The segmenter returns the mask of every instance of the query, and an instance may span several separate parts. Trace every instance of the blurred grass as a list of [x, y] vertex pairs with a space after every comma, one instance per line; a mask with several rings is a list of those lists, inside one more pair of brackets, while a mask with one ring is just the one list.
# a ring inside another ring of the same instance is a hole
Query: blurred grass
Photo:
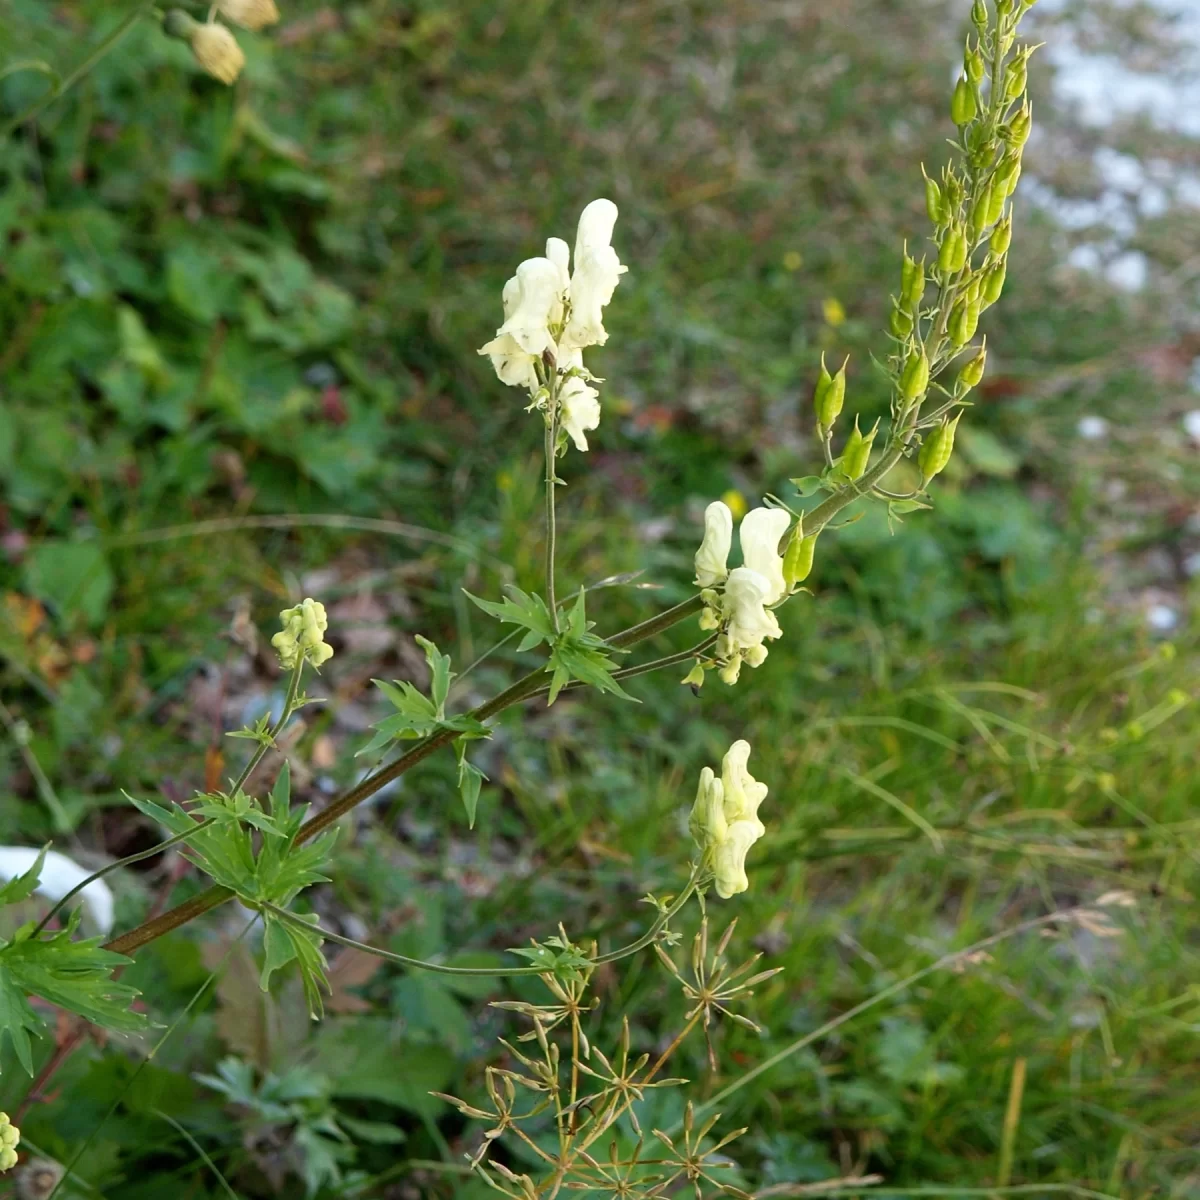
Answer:
[[[230, 714], [270, 702], [270, 667], [243, 638], [304, 588], [347, 603], [344, 641], [294, 759], [309, 799], [352, 776], [373, 674], [414, 675], [411, 633], [429, 633], [465, 665], [494, 636], [457, 596], [540, 579], [537, 430], [473, 351], [494, 329], [502, 280], [597, 193], [622, 206], [617, 243], [631, 269], [610, 311], [605, 419], [588, 460], [569, 458], [561, 530], [564, 576], [585, 582], [640, 568], [645, 585], [601, 591], [589, 612], [608, 630], [682, 596], [703, 504], [732, 486], [751, 498], [813, 468], [806, 395], [819, 353], [852, 354], [851, 401], [873, 415], [887, 400], [868, 366], [898, 269], [900, 241], [923, 231], [917, 162], [940, 162], [948, 79], [966, 12], [941, 3], [705, 3], [375, 3], [289, 6], [281, 29], [247, 43], [247, 82], [228, 92], [195, 74], [184, 51], [141, 28], [73, 96], [0, 151], [0, 390], [0, 683], [75, 829], [66, 849], [120, 855], [156, 836], [124, 809], [120, 789], [185, 797], [216, 771]], [[962, 974], [936, 975], [756, 1080], [727, 1105], [722, 1127], [751, 1126], [737, 1154], [753, 1187], [878, 1170], [891, 1185], [997, 1186], [1009, 1160], [1012, 1184], [1077, 1183], [1119, 1196], [1192, 1196], [1197, 1188], [1196, 982], [1195, 635], [1155, 642], [1140, 617], [1143, 590], [1168, 587], [1152, 556], [1184, 554], [1196, 498], [1195, 454], [1162, 432], [1183, 388], [1153, 365], [1180, 343], [1180, 316], [1061, 269], [1062, 234], [1021, 202], [1008, 293], [988, 318], [991, 378], [936, 505], [892, 534], [871, 516], [823, 543], [814, 596], [788, 605], [784, 639], [735, 692], [712, 685], [697, 699], [667, 676], [634, 681], [640, 707], [573, 699], [506, 719], [478, 759], [489, 774], [474, 835], [462, 827], [449, 760], [426, 763], [343, 838], [336, 883], [316, 898], [324, 920], [410, 954], [501, 950], [562, 921], [616, 944], [641, 927], [637, 898], [677, 877], [688, 850], [681, 819], [699, 769], [744, 735], [771, 790], [748, 895], [712, 911], [739, 917], [735, 945], [787, 968], [754, 1001], [767, 1034], [718, 1033], [723, 1074], [709, 1080], [700, 1047], [687, 1065], [700, 1099], [799, 1036], [948, 951], [1025, 919], [1120, 888], [1135, 894], [1118, 940], [1071, 928], [1006, 944]], [[251, 968], [227, 972], [214, 999], [130, 1088], [130, 1054], [117, 1044], [76, 1053], [23, 1126], [33, 1144], [67, 1158], [119, 1095], [118, 1111], [89, 1154], [86, 1173], [111, 1197], [224, 1194], [191, 1142], [154, 1114], [167, 1110], [245, 1196], [295, 1188], [297, 1130], [329, 1110], [396, 1126], [404, 1146], [357, 1141], [360, 1172], [322, 1195], [481, 1195], [451, 1170], [473, 1133], [423, 1094], [431, 1087], [472, 1094], [504, 1023], [482, 998], [385, 967], [353, 986], [354, 1003], [311, 1031], [286, 988], [263, 1008]], [[119, 15], [103, 4], [7, 0], [0, 11], [20, 53], [67, 65]], [[134, 969], [153, 1009], [171, 1019], [220, 956], [216, 921], [148, 948]], [[223, 1052], [312, 1081], [302, 1121], [273, 1122], [195, 1082]], [[629, 1010], [639, 1047], [654, 1049], [682, 1009], [651, 961], [607, 977], [598, 1038]], [[55, 832], [23, 760], [9, 743], [0, 838], [33, 842]], [[123, 880], [122, 917], [133, 922], [170, 882], [162, 868]], [[306, 525], [321, 512], [420, 526], [426, 535]], [[1079, 444], [1073, 426], [1085, 410], [1122, 422], [1103, 446]], [[501, 652], [463, 683], [464, 699], [503, 684], [512, 660]], [[45, 84], [26, 73], [0, 79], [0, 106], [13, 113]], [[14, 1110], [25, 1084], [5, 1063], [0, 1102]], [[1019, 1113], [1005, 1122], [1016, 1062], [1027, 1064]], [[1034, 73], [1039, 112], [1054, 113], [1044, 75]], [[1168, 570], [1174, 604], [1189, 595]]]

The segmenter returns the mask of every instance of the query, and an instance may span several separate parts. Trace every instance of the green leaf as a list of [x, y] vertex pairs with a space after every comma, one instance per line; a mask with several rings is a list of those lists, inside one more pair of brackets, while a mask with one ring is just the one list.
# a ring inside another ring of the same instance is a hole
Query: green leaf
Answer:
[[623, 689], [612, 674], [614, 663], [601, 652], [569, 641], [564, 641], [554, 649], [550, 660], [554, 670], [549, 703], [553, 702], [566, 680], [563, 675], [596, 687], [600, 690], [634, 702], [639, 702]]
[[474, 826], [477, 805], [482, 783], [488, 778], [481, 770], [470, 763], [466, 757], [466, 741], [460, 740], [455, 742], [455, 749], [458, 759], [458, 785], [470, 828]]
[[[260, 983], [264, 991], [268, 989], [271, 975], [294, 960], [298, 962], [309, 1013], [315, 1020], [323, 1014], [322, 991], [331, 991], [327, 975], [327, 965], [321, 948], [322, 940], [319, 931], [305, 929], [293, 921], [276, 917], [264, 912], [264, 962]], [[315, 924], [317, 920], [316, 915], [296, 914], [299, 920]]]
[[0, 887], [0, 906], [17, 904], [27, 899], [36, 891], [45, 857], [48, 847], [43, 847], [37, 859], [27, 871], [11, 879]]
[[5, 1036], [10, 1040], [17, 1058], [24, 1070], [32, 1077], [34, 1073], [30, 1032], [41, 1038], [44, 1024], [31, 1007], [23, 990], [0, 964], [0, 1049], [3, 1048]]
[[25, 572], [26, 585], [32, 594], [51, 603], [65, 623], [71, 624], [80, 619], [92, 626], [98, 625], [104, 618], [114, 587], [114, 578], [103, 551], [97, 543], [48, 540], [38, 545], [26, 561]]
[[451, 659], [449, 655], [440, 654], [435, 643], [417, 634], [415, 639], [424, 651], [431, 675], [431, 696], [436, 716], [440, 719], [444, 718], [445, 706], [451, 681], [455, 675], [450, 669]]
[[402, 1129], [387, 1123], [360, 1119], [338, 1114], [338, 1123], [359, 1141], [371, 1144], [388, 1145], [400, 1144], [407, 1140], [407, 1135]]
[[905, 514], [919, 510], [927, 510], [932, 509], [932, 505], [913, 499], [906, 500], [894, 500], [889, 502], [889, 511], [897, 515]]
[[555, 636], [554, 623], [545, 601], [535, 593], [527, 593], [514, 586], [509, 586], [509, 595], [500, 603], [486, 601], [464, 590], [469, 599], [485, 612], [503, 622], [515, 624], [530, 630], [519, 646], [519, 650], [531, 649], [543, 641], [552, 642]]
[[806, 476], [789, 479], [802, 497], [808, 497], [814, 494], [824, 486], [824, 479], [820, 476]]

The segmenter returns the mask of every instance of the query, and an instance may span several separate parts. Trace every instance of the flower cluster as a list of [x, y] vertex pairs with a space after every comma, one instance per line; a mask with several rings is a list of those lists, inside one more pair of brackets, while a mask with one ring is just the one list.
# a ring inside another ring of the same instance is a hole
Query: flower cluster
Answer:
[[17, 1161], [17, 1155], [16, 1148], [20, 1140], [20, 1131], [10, 1120], [6, 1113], [0, 1111], [0, 1172], [5, 1172], [14, 1166]]
[[757, 814], [759, 806], [768, 793], [768, 786], [750, 777], [747, 767], [751, 747], [744, 739], [731, 745], [723, 760], [720, 779], [709, 766], [702, 770], [697, 794], [689, 821], [689, 831], [701, 851], [703, 865], [712, 870], [717, 894], [726, 899], [749, 888], [744, 863], [748, 850], [766, 831]]
[[754, 508], [743, 518], [738, 532], [744, 564], [729, 571], [727, 562], [732, 543], [733, 515], [726, 503], [717, 500], [706, 508], [704, 539], [695, 556], [696, 580], [705, 603], [700, 622], [703, 629], [721, 631], [715, 646], [716, 657], [722, 664], [719, 675], [728, 685], [737, 681], [743, 661], [756, 668], [768, 657], [764, 641], [781, 637], [781, 629], [771, 607], [785, 598], [790, 591], [779, 546], [792, 521], [786, 510], [762, 507]]
[[596, 199], [584, 208], [578, 223], [572, 268], [570, 248], [561, 238], [548, 239], [545, 256], [524, 260], [502, 290], [504, 320], [495, 337], [478, 351], [490, 358], [500, 380], [508, 385], [527, 388], [549, 422], [556, 420], [580, 451], [588, 450], [586, 432], [597, 428], [601, 414], [597, 391], [588, 381], [595, 381], [583, 364], [582, 351], [589, 346], [605, 344], [607, 337], [602, 315], [626, 269], [610, 244], [619, 210], [607, 199]]
[[187, 42], [201, 68], [209, 75], [228, 85], [236, 81], [245, 65], [245, 55], [229, 28], [215, 19], [218, 14], [231, 23], [252, 31], [257, 31], [280, 20], [275, 0], [216, 0], [207, 21], [199, 22], [181, 9], [171, 9], [165, 15], [162, 26], [167, 35]]
[[271, 640], [279, 655], [281, 665], [288, 669], [294, 669], [302, 658], [306, 658], [316, 668], [333, 656], [333, 648], [324, 642], [323, 636], [327, 626], [327, 617], [324, 605], [307, 597], [297, 606], [281, 611], [280, 618], [283, 628]]

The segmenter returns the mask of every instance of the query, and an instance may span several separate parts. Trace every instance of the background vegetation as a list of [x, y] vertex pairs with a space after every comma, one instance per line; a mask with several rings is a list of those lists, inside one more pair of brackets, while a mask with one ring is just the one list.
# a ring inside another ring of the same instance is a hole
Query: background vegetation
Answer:
[[[514, 264], [600, 193], [622, 206], [617, 245], [631, 270], [607, 316], [606, 417], [560, 508], [560, 560], [577, 582], [640, 569], [637, 583], [608, 589], [589, 613], [613, 628], [684, 586], [706, 502], [731, 490], [750, 501], [816, 466], [807, 402], [820, 351], [853, 355], [849, 397], [873, 417], [887, 400], [871, 369], [904, 239], [924, 228], [917, 162], [941, 163], [949, 76], [967, 26], [961, 3], [630, 0], [614, 6], [502, 1], [301, 3], [270, 36], [241, 38], [251, 60], [242, 84], [223, 90], [145, 22], [70, 97], [0, 146], [0, 831], [2, 843], [54, 844], [88, 863], [151, 846], [160, 835], [120, 794], [181, 799], [220, 782], [243, 753], [222, 735], [280, 700], [278, 672], [252, 632], [304, 593], [325, 600], [338, 653], [323, 675], [327, 698], [289, 748], [295, 790], [315, 804], [363, 768], [353, 757], [377, 711], [371, 676], [422, 679], [418, 632], [470, 663], [487, 635], [460, 595], [539, 579], [540, 430], [474, 351], [495, 328], [500, 286]], [[1148, 287], [1131, 294], [1074, 265], [1104, 219], [1100, 149], [1187, 169], [1198, 153], [1187, 137], [1136, 117], [1099, 130], [1055, 102], [1050, 55], [1031, 70], [1040, 135], [1030, 147], [1004, 301], [986, 315], [990, 374], [932, 512], [890, 531], [872, 515], [828, 542], [809, 603], [788, 606], [785, 636], [750, 686], [692, 694], [667, 675], [632, 681], [640, 707], [590, 697], [508, 719], [479, 755], [488, 776], [474, 833], [465, 829], [449, 756], [432, 759], [342, 832], [335, 883], [314, 892], [324, 925], [408, 953], [481, 962], [560, 921], [617, 945], [640, 928], [636, 898], [675, 875], [688, 850], [681, 819], [699, 767], [744, 735], [771, 790], [748, 894], [715, 910], [740, 922], [733, 945], [786, 968], [754, 1000], [765, 1034], [723, 1032], [721, 1076], [708, 1078], [701, 1048], [689, 1066], [700, 1096], [904, 975], [1008, 924], [1121, 887], [1137, 897], [1117, 938], [1076, 930], [1009, 942], [964, 973], [936, 975], [760, 1076], [725, 1105], [724, 1127], [750, 1126], [738, 1152], [748, 1189], [876, 1172], [900, 1191], [1073, 1183], [1124, 1197], [1200, 1195], [1196, 788], [1200, 446], [1183, 429], [1197, 335], [1195, 210], [1167, 198], [1124, 235], [1149, 267]], [[37, 1154], [68, 1161], [91, 1133], [79, 1196], [479, 1196], [460, 1165], [479, 1133], [427, 1091], [472, 1095], [508, 1018], [484, 1002], [523, 988], [453, 984], [342, 953], [328, 1019], [311, 1025], [291, 983], [264, 997], [237, 925], [216, 914], [144, 949], [129, 973], [156, 1019], [171, 1023], [218, 963], [218, 979], [129, 1086], [142, 1046], [60, 1033], [55, 1070], [38, 1094], [5, 1062], [0, 1097]], [[71, 65], [123, 15], [108, 3], [0, 0], [4, 55]], [[1035, 12], [1052, 50], [1064, 38], [1163, 71], [1185, 67], [1173, 29], [1140, 6]], [[679, 997], [650, 960], [606, 979], [599, 1026], [630, 1010], [637, 1045], [651, 1051], [678, 1014]], [[197, 886], [173, 855], [117, 877], [120, 928]], [[0, 78], [0, 113], [15, 114], [47, 85], [28, 70]], [[499, 653], [462, 684], [482, 695], [509, 667]], [[1066, 228], [1031, 200], [1056, 194], [1075, 206]]]

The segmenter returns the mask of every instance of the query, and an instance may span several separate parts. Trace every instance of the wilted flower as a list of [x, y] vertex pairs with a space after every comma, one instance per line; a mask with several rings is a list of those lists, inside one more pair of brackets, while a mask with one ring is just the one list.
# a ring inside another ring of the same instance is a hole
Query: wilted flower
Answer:
[[724, 757], [720, 780], [711, 768], [703, 768], [696, 798], [689, 821], [689, 829], [703, 856], [703, 863], [712, 869], [718, 895], [726, 899], [749, 888], [744, 861], [749, 849], [766, 831], [758, 817], [758, 808], [768, 792], [768, 786], [751, 778], [747, 768], [751, 748], [748, 742], [740, 739], [732, 745]]
[[278, 652], [281, 665], [288, 669], [295, 668], [303, 656], [314, 666], [319, 667], [334, 654], [333, 648], [324, 642], [323, 635], [327, 627], [327, 617], [324, 605], [307, 597], [300, 605], [281, 611], [280, 616], [283, 629], [272, 638], [272, 644]]

